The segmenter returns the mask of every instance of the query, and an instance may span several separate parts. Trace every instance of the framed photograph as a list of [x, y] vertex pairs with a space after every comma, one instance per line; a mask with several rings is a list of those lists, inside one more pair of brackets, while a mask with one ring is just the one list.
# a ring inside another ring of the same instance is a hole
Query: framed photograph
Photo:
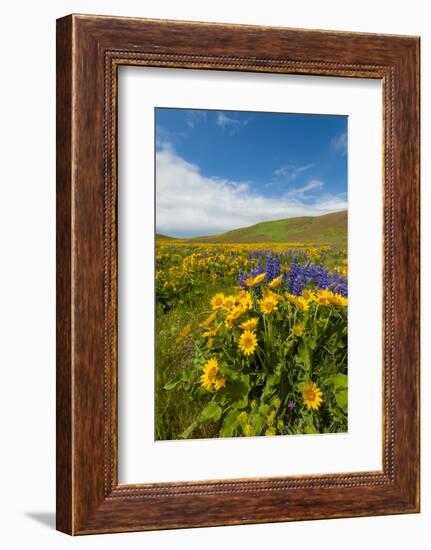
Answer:
[[419, 37], [75, 15], [57, 20], [57, 529], [72, 535], [99, 533], [419, 512]]

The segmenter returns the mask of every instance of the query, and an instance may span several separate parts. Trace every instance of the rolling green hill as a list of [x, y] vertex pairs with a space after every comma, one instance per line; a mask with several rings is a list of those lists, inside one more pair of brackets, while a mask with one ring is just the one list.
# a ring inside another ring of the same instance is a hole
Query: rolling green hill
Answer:
[[247, 227], [236, 229], [219, 235], [193, 238], [190, 242], [227, 243], [247, 243], [270, 242], [299, 242], [321, 244], [333, 244], [343, 246], [347, 245], [347, 211], [333, 213], [314, 217], [310, 216], [263, 222]]
[[156, 239], [173, 240], [175, 240], [175, 237], [172, 237], [165, 235], [157, 233], [156, 234]]

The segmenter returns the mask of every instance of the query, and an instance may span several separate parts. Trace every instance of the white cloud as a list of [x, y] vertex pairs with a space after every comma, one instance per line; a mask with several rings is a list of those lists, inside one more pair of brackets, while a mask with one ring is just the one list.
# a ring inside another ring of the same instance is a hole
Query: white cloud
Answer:
[[207, 111], [203, 110], [189, 110], [187, 113], [186, 122], [189, 128], [193, 129], [195, 126], [201, 122], [205, 122], [207, 118]]
[[304, 165], [289, 164], [282, 166], [274, 171], [275, 178], [280, 179], [282, 178], [288, 181], [292, 181], [296, 179], [302, 173], [314, 167], [314, 163], [310, 164]]
[[344, 132], [336, 136], [331, 140], [331, 144], [334, 150], [335, 151], [342, 154], [342, 155], [346, 155], [347, 153], [347, 145], [348, 147], [347, 138], [347, 132]]
[[299, 188], [295, 188], [291, 189], [287, 192], [285, 196], [292, 199], [301, 199], [308, 195], [308, 197], [313, 196], [308, 193], [313, 190], [319, 190], [323, 188], [324, 182], [316, 179], [312, 179], [306, 183], [306, 184]]
[[241, 127], [246, 125], [249, 123], [249, 119], [238, 120], [225, 114], [224, 112], [218, 112], [217, 115], [216, 124], [222, 128], [229, 130], [231, 135], [238, 131]]
[[199, 167], [186, 161], [177, 155], [171, 146], [165, 145], [156, 155], [156, 190], [157, 212], [157, 232], [173, 236], [185, 237], [216, 234], [237, 228], [251, 225], [259, 222], [308, 215], [319, 215], [347, 208], [346, 196], [328, 194], [315, 200], [312, 204], [305, 204], [303, 197], [308, 191], [322, 187], [324, 183], [314, 180], [302, 188], [281, 197], [271, 198], [253, 192], [247, 182], [239, 182], [204, 176], [200, 172]]

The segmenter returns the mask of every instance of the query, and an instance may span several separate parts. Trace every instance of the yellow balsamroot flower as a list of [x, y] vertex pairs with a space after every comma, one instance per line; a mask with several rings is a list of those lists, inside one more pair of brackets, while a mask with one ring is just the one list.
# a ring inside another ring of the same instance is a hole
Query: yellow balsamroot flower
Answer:
[[210, 358], [206, 363], [203, 368], [203, 372], [200, 379], [201, 381], [201, 386], [208, 390], [211, 390], [212, 386], [215, 382], [219, 374], [219, 366], [218, 362], [216, 358]]
[[276, 299], [272, 296], [268, 296], [263, 298], [263, 299], [259, 301], [259, 306], [260, 310], [264, 315], [268, 315], [274, 312], [277, 308], [278, 300]]
[[212, 328], [203, 333], [203, 337], [213, 337], [217, 335], [219, 331], [219, 327], [217, 326], [216, 326]]
[[225, 297], [223, 302], [223, 306], [222, 306], [224, 310], [229, 310], [233, 308], [236, 304], [236, 300], [235, 296], [230, 295]]
[[331, 304], [338, 306], [345, 307], [347, 307], [348, 303], [348, 299], [339, 294], [333, 294], [329, 299]]
[[265, 436], [275, 436], [276, 434], [276, 429], [273, 427], [268, 427], [265, 432]]
[[225, 380], [221, 375], [217, 376], [214, 382], [214, 387], [216, 391], [217, 391], [223, 387], [225, 386]]
[[177, 343], [178, 342], [187, 337], [190, 333], [191, 329], [191, 325], [189, 324], [187, 324], [181, 331], [176, 339]]
[[277, 410], [280, 407], [281, 403], [280, 399], [278, 397], [274, 399], [272, 403], [273, 403], [273, 405]]
[[254, 278], [254, 285], [252, 286], [256, 286], [260, 284], [265, 280], [266, 276], [266, 274], [264, 273], [262, 273], [258, 275]]
[[282, 301], [283, 301], [283, 297], [278, 294], [274, 292], [270, 289], [268, 288], [264, 288], [262, 293], [263, 297], [264, 298], [265, 298], [269, 297], [273, 299], [278, 303]]
[[254, 435], [254, 431], [252, 426], [250, 424], [246, 424], [243, 428], [243, 432], [245, 436], [249, 437]]
[[209, 326], [215, 320], [217, 316], [217, 312], [213, 312], [209, 317], [202, 322], [201, 322], [199, 326], [203, 328], [205, 328]]
[[222, 293], [216, 293], [211, 299], [210, 303], [213, 310], [217, 310], [222, 308], [224, 303], [225, 297], [226, 296]]
[[252, 277], [249, 277], [243, 282], [247, 285], [245, 286], [251, 287], [255, 286], [254, 280], [256, 280]]
[[281, 430], [284, 428], [284, 421], [281, 419], [280, 418], [277, 422], [277, 427], [280, 431]]
[[244, 423], [247, 421], [247, 413], [244, 411], [242, 411], [238, 416], [237, 418], [239, 422]]
[[243, 322], [240, 326], [241, 329], [250, 331], [256, 329], [256, 328], [258, 324], [258, 318], [253, 318]]
[[207, 342], [207, 345], [208, 349], [211, 349], [214, 343], [214, 339], [213, 338], [209, 338]]
[[305, 299], [301, 297], [297, 297], [295, 304], [300, 311], [308, 311], [309, 307], [309, 302]]
[[321, 306], [326, 306], [330, 305], [330, 303], [327, 297], [321, 295], [316, 297], [316, 303]]
[[333, 293], [332, 292], [325, 289], [323, 289], [318, 291], [315, 298], [314, 298], [317, 304], [321, 306], [329, 306], [331, 302], [330, 301], [333, 295]]
[[303, 334], [303, 328], [301, 324], [296, 324], [293, 328], [293, 333], [296, 335], [294, 336], [301, 337]]
[[269, 283], [268, 284], [269, 288], [274, 289], [274, 288], [278, 288], [281, 284], [282, 280], [282, 276], [280, 275], [279, 277], [275, 278]]
[[225, 321], [225, 325], [227, 328], [231, 328], [234, 322], [235, 321], [241, 316], [244, 311], [242, 307], [240, 306], [234, 306], [229, 312], [226, 316]]
[[292, 294], [287, 292], [285, 295], [289, 302], [295, 304], [296, 304], [297, 298], [298, 297]]
[[289, 301], [290, 303], [295, 305], [299, 310], [304, 311], [308, 311], [309, 307], [309, 298], [305, 298], [304, 295], [300, 296], [296, 296], [293, 294], [288, 293], [290, 292], [286, 292], [286, 297]]
[[307, 289], [302, 292], [302, 296], [304, 299], [309, 301], [314, 299], [315, 297], [314, 291], [308, 290]]
[[245, 330], [240, 336], [238, 344], [240, 349], [244, 355], [248, 356], [252, 354], [255, 350], [257, 346], [257, 339], [255, 333], [249, 330]]
[[242, 306], [244, 310], [248, 310], [252, 308], [253, 304], [251, 294], [248, 292], [244, 292], [239, 295], [238, 296], [238, 304]]
[[317, 410], [320, 406], [322, 402], [322, 392], [315, 383], [310, 382], [304, 385], [302, 392], [303, 401], [308, 410]]
[[268, 427], [273, 425], [275, 420], [276, 412], [274, 409], [273, 411], [271, 411], [266, 420], [267, 420]]

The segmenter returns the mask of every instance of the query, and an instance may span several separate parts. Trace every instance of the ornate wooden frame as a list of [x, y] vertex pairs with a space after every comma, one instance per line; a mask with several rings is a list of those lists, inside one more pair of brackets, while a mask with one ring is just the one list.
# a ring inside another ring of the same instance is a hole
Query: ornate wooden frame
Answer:
[[[419, 512], [419, 38], [414, 37], [123, 18], [73, 15], [57, 20], [57, 529], [70, 534], [79, 534], [388, 514]], [[289, 477], [132, 485], [117, 484], [117, 343], [116, 160], [116, 114], [117, 67], [125, 64], [250, 72], [307, 74], [381, 79], [383, 84], [384, 120], [384, 195], [383, 414], [383, 471]]]

